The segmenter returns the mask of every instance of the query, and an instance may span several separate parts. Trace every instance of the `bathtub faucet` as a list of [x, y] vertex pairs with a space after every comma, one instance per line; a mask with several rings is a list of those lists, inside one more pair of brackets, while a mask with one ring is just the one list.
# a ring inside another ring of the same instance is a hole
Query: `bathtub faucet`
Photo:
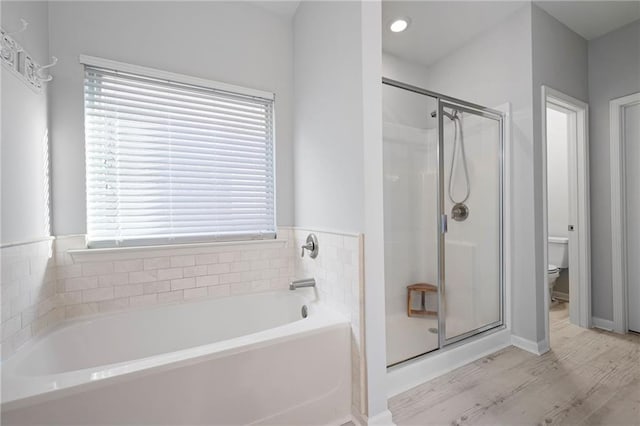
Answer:
[[315, 278], [307, 278], [305, 279], [295, 280], [290, 283], [289, 289], [291, 290], [295, 290], [299, 288], [310, 287], [315, 287], [316, 283]]

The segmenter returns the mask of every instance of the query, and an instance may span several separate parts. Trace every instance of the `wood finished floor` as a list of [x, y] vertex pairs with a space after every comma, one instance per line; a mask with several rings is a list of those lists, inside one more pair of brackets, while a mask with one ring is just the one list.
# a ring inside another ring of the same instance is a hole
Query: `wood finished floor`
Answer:
[[507, 348], [401, 394], [389, 400], [389, 407], [398, 426], [413, 425], [550, 425], [554, 424], [607, 425], [640, 425], [640, 335], [621, 335], [593, 329], [583, 329], [570, 324], [568, 318], [568, 304], [555, 301], [550, 312], [551, 351], [539, 357], [514, 347]]

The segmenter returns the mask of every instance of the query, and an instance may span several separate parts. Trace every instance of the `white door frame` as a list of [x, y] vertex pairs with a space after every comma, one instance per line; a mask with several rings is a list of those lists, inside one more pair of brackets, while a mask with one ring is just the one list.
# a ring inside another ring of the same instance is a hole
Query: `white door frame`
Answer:
[[613, 328], [615, 332], [624, 333], [628, 332], [627, 299], [628, 284], [627, 275], [626, 228], [626, 214], [624, 206], [626, 205], [625, 164], [624, 158], [625, 148], [624, 134], [622, 130], [624, 125], [624, 108], [640, 104], [640, 92], [612, 100], [610, 100], [610, 159], [611, 181], [611, 210], [612, 266], [613, 312]]
[[[576, 279], [570, 279], [570, 321], [578, 326], [587, 328], [591, 327], [591, 271], [590, 214], [588, 135], [588, 104], [547, 86], [542, 86], [542, 120], [543, 207], [544, 259], [544, 266], [548, 265], [548, 246], [546, 242], [548, 237], [548, 231], [547, 154], [547, 130], [546, 109], [549, 104], [569, 112], [572, 117], [570, 132], [574, 132], [576, 136], [569, 139], [569, 155], [570, 171], [577, 180], [570, 183], [570, 188], [574, 188], [574, 194], [576, 198], [573, 202], [575, 212], [574, 237], [578, 242], [578, 251], [573, 250], [574, 256], [570, 259], [572, 274]], [[544, 301], [545, 311], [545, 341], [549, 345], [549, 323], [548, 319], [549, 301], [548, 276], [545, 271]]]

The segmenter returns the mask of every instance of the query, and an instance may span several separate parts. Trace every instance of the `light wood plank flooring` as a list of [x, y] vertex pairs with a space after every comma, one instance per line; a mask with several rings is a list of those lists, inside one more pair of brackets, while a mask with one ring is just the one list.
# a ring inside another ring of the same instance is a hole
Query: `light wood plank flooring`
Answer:
[[555, 302], [550, 313], [551, 351], [539, 357], [514, 347], [507, 348], [410, 390], [391, 399], [388, 403], [396, 425], [535, 425], [568, 424], [603, 425], [640, 425], [640, 335], [619, 335], [594, 329], [588, 330], [569, 324], [567, 303]]

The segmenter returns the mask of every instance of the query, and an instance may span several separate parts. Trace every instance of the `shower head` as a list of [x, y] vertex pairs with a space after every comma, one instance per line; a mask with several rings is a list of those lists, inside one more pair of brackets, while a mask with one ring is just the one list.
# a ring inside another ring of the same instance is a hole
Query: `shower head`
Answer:
[[[454, 120], [457, 118], [457, 111], [453, 110], [455, 111], [454, 114], [451, 114], [445, 111], [443, 111], [444, 116], [448, 117], [449, 119], [453, 121]], [[435, 110], [431, 112], [431, 116], [432, 118], [436, 118], [437, 117], [437, 113]]]

